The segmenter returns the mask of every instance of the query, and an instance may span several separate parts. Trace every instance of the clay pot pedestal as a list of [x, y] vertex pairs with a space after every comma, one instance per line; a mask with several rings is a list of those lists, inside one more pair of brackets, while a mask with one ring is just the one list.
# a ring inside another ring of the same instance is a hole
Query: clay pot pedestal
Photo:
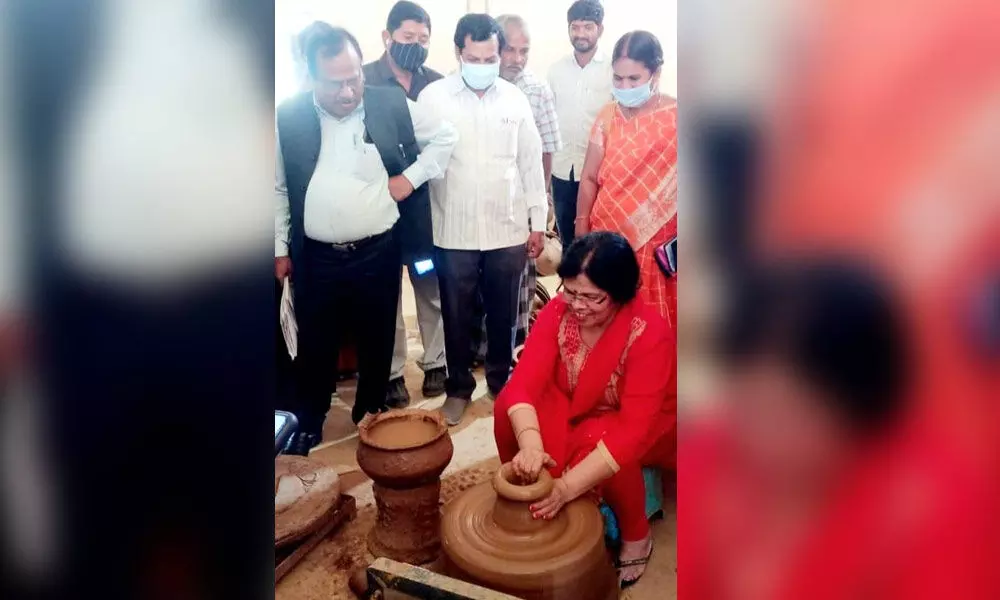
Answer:
[[373, 490], [378, 512], [376, 522], [368, 538], [368, 548], [372, 555], [416, 565], [433, 562], [440, 555], [440, 475], [453, 457], [453, 447], [446, 424], [437, 412], [411, 409], [390, 411], [377, 416], [359, 430], [360, 442], [356, 459], [362, 471], [373, 480]]
[[500, 468], [493, 480], [470, 489], [445, 506], [442, 524], [442, 545], [447, 561], [448, 575], [528, 600], [605, 600], [617, 598], [619, 590], [617, 576], [604, 543], [603, 522], [597, 507], [585, 498], [567, 504], [553, 520], [534, 520], [529, 509], [530, 504], [548, 496], [554, 486], [551, 476], [544, 470], [538, 481], [530, 485], [522, 485], [516, 481], [509, 463]]

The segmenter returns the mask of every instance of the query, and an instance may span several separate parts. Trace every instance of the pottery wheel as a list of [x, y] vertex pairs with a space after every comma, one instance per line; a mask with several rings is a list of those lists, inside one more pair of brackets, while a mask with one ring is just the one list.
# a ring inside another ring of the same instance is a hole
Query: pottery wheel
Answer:
[[461, 570], [475, 578], [488, 584], [498, 579], [518, 580], [527, 587], [536, 587], [536, 582], [551, 579], [555, 571], [572, 570], [587, 562], [587, 558], [597, 548], [603, 548], [603, 528], [598, 511], [584, 502], [573, 502], [564, 507], [555, 518], [537, 531], [526, 533], [506, 531], [497, 527], [492, 518], [492, 510], [497, 498], [492, 482], [486, 482], [471, 489], [453, 501], [446, 511], [443, 542], [449, 556]]
[[281, 455], [275, 459], [275, 546], [279, 548], [305, 538], [321, 525], [321, 521], [336, 503], [340, 494], [340, 484], [338, 475], [335, 469], [324, 464], [306, 457]]

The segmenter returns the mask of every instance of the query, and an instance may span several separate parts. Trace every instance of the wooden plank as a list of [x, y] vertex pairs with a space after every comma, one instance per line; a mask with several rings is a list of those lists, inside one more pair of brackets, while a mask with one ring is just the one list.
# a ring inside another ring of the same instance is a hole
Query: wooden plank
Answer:
[[312, 535], [298, 545], [290, 552], [285, 551], [276, 556], [275, 582], [279, 581], [299, 562], [324, 539], [345, 522], [355, 517], [357, 511], [356, 500], [353, 496], [344, 494], [333, 508], [329, 511], [324, 524]]
[[431, 600], [518, 600], [516, 597], [436, 573], [423, 568], [383, 558], [377, 558], [368, 569], [369, 596], [376, 594], [387, 598], [394, 592], [410, 597]]

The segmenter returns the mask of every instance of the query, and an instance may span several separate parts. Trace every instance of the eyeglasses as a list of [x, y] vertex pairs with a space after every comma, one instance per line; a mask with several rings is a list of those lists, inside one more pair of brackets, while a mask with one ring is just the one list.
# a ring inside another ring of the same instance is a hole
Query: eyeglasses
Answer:
[[557, 292], [561, 292], [565, 298], [568, 304], [572, 304], [577, 301], [593, 306], [601, 306], [607, 301], [609, 297], [607, 293], [599, 294], [593, 294], [576, 292], [567, 288], [561, 283], [557, 289]]

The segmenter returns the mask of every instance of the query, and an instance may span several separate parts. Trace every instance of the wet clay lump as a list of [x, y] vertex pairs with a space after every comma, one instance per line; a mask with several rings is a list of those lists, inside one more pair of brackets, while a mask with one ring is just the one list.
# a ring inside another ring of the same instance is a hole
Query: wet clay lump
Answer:
[[603, 521], [595, 504], [586, 499], [580, 499], [566, 505], [553, 520], [535, 520], [529, 509], [530, 504], [549, 495], [553, 484], [551, 476], [544, 470], [536, 482], [526, 485], [515, 479], [509, 463], [502, 466], [492, 481], [473, 487], [447, 505], [442, 519], [442, 547], [447, 559], [449, 575], [528, 600], [553, 600], [557, 599], [606, 600], [618, 597], [618, 580], [603, 539]]
[[418, 565], [434, 561], [440, 554], [440, 476], [452, 457], [453, 445], [442, 417], [437, 412], [409, 409], [391, 411], [378, 415], [359, 430], [360, 441], [357, 456], [358, 465], [373, 481], [373, 489], [377, 510], [376, 522], [368, 538], [369, 551], [375, 556]]

